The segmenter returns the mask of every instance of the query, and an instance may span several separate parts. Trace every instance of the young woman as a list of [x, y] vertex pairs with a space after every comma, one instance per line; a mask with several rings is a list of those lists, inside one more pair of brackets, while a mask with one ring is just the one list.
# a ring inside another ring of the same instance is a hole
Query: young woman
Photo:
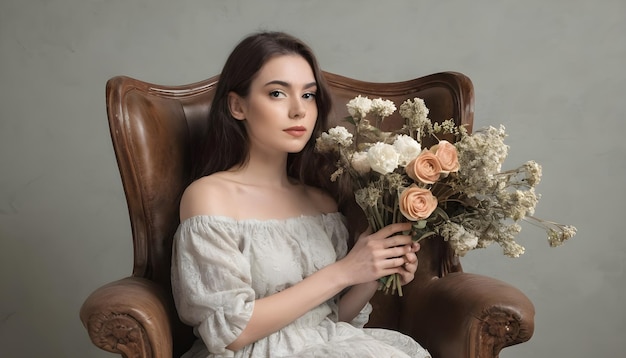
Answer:
[[429, 357], [427, 352], [410, 338], [397, 332], [379, 329], [362, 329], [372, 308], [368, 302], [377, 289], [377, 278], [399, 272], [404, 285], [411, 281], [417, 268], [417, 244], [413, 244], [410, 237], [400, 234], [411, 226], [395, 223], [375, 233], [366, 232], [360, 235], [353, 248], [347, 253], [348, 231], [334, 199], [315, 186], [315, 139], [325, 127], [331, 104], [329, 92], [312, 51], [299, 40], [283, 33], [255, 33], [243, 40], [234, 50], [224, 66], [211, 108], [204, 150], [200, 154], [197, 178], [185, 191], [180, 206], [181, 224], [175, 236], [172, 277], [173, 291], [179, 315], [184, 322], [191, 325], [199, 338], [185, 357]]

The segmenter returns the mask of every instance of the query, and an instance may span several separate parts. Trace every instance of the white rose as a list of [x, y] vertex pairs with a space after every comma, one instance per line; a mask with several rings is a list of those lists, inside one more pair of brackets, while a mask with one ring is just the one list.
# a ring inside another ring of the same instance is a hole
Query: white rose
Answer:
[[361, 175], [367, 174], [371, 171], [371, 167], [368, 160], [368, 156], [366, 152], [356, 152], [352, 157], [351, 161], [351, 165], [354, 170]]
[[393, 144], [394, 148], [399, 154], [399, 165], [405, 166], [411, 161], [417, 157], [421, 151], [421, 144], [411, 137], [407, 135], [398, 135]]
[[372, 170], [381, 174], [385, 174], [393, 172], [397, 168], [399, 159], [399, 155], [396, 151], [392, 145], [379, 142], [370, 147], [367, 153], [368, 160]]

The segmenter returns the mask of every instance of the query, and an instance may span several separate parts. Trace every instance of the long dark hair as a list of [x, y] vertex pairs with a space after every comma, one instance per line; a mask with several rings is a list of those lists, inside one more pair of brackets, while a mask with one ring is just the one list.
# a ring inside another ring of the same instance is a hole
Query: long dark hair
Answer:
[[301, 56], [309, 63], [317, 83], [316, 102], [318, 117], [311, 138], [301, 152], [288, 154], [288, 174], [304, 183], [316, 185], [316, 179], [311, 179], [310, 175], [316, 173], [314, 166], [319, 162], [314, 151], [315, 140], [326, 127], [328, 114], [331, 108], [331, 97], [326, 83], [312, 50], [299, 39], [282, 32], [261, 32], [246, 37], [236, 46], [228, 58], [220, 75], [208, 117], [207, 132], [203, 137], [203, 141], [194, 163], [194, 179], [229, 169], [237, 165], [245, 164], [249, 154], [249, 142], [244, 123], [232, 117], [228, 103], [228, 93], [233, 92], [244, 98], [248, 96], [251, 83], [263, 65], [276, 56], [292, 54]]

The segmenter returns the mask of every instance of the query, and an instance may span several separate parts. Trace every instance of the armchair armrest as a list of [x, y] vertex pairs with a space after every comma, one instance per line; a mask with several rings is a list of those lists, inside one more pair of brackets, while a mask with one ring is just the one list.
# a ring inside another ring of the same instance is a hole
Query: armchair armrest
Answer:
[[461, 272], [455, 272], [441, 278], [434, 279], [427, 285], [408, 293], [400, 325], [402, 330], [415, 338], [437, 358], [481, 357], [497, 357], [502, 348], [524, 342], [531, 338], [534, 330], [534, 307], [531, 301], [518, 289], [504, 282], [485, 276]]
[[129, 277], [100, 287], [87, 298], [80, 310], [80, 317], [93, 343], [100, 348], [107, 351], [120, 354], [125, 357], [163, 357], [172, 358], [172, 349], [171, 318], [165, 293], [155, 283], [143, 278]]

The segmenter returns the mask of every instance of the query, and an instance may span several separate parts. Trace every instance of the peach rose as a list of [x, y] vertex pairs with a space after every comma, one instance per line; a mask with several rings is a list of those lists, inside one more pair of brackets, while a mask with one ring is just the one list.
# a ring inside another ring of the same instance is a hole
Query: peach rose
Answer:
[[399, 207], [402, 214], [408, 219], [412, 221], [416, 221], [428, 218], [436, 208], [438, 204], [437, 198], [433, 196], [430, 190], [418, 187], [416, 184], [412, 184], [400, 194]]
[[404, 168], [408, 176], [414, 180], [419, 181], [425, 184], [432, 184], [439, 180], [442, 170], [441, 164], [437, 156], [432, 152], [428, 150], [424, 150]]
[[456, 147], [451, 143], [445, 140], [441, 140], [438, 144], [429, 149], [437, 156], [441, 165], [443, 171], [447, 173], [452, 172], [456, 172], [459, 170], [460, 166], [458, 159], [458, 155]]

